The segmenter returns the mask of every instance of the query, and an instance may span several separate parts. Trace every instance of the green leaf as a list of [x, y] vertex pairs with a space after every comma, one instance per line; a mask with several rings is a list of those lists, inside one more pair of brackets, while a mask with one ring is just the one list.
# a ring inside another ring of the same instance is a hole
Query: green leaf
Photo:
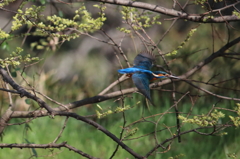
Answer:
[[[25, 127], [26, 131], [30, 130], [31, 132], [32, 130], [29, 124], [27, 123], [26, 122]], [[25, 140], [27, 140], [26, 138]]]
[[[31, 148], [32, 152], [34, 155], [34, 156], [38, 157], [37, 150], [36, 152], [35, 148]], [[25, 138], [25, 141], [29, 144], [33, 144], [33, 143], [29, 141], [29, 140]]]
[[29, 142], [28, 139], [25, 138], [25, 141], [29, 144], [31, 144], [30, 140]]
[[44, 5], [46, 4], [46, 0], [40, 0], [40, 2], [43, 6]]
[[29, 105], [31, 104], [31, 100], [29, 99], [25, 99], [25, 103]]
[[10, 50], [8, 42], [4, 41], [6, 42], [3, 42], [3, 44], [1, 46], [2, 49], [5, 50], [9, 51]]
[[31, 148], [32, 152], [34, 155], [34, 156], [38, 157], [37, 150], [36, 152], [35, 148]]

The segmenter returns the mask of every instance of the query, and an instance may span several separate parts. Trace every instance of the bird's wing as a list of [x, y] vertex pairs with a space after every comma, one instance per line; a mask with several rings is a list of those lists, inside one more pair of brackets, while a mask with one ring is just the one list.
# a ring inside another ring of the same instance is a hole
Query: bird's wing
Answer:
[[132, 76], [132, 78], [133, 82], [138, 89], [140, 93], [141, 93], [154, 105], [151, 100], [149, 85], [149, 75], [145, 73], [134, 73]]
[[143, 52], [139, 53], [135, 58], [134, 61], [134, 65], [133, 67], [139, 68], [143, 69], [150, 70], [152, 66], [154, 61], [155, 61], [155, 57], [153, 53], [147, 52]]
[[120, 69], [117, 71], [122, 74], [131, 73], [146, 73], [150, 75], [154, 74], [153, 73], [152, 71], [139, 68], [131, 67], [130, 68]]

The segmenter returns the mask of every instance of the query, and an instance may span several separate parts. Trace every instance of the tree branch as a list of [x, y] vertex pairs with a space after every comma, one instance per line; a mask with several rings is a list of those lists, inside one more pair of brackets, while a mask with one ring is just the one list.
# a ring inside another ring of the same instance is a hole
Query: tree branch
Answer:
[[[100, 102], [117, 97], [122, 95], [131, 93], [138, 90], [135, 88], [128, 88], [130, 89], [125, 89], [123, 90], [110, 93], [103, 95], [99, 95], [81, 100], [73, 102], [67, 105], [68, 108], [71, 109], [89, 104], [97, 103]], [[207, 58], [202, 61], [193, 68], [183, 75], [179, 76], [181, 79], [185, 79], [189, 77], [195, 73], [196, 71], [200, 69], [205, 65], [209, 63], [216, 58], [224, 55], [228, 53], [224, 53], [225, 51], [234, 45], [240, 42], [240, 37], [238, 37], [227, 44], [220, 49], [216, 52], [212, 54]], [[49, 107], [46, 103], [37, 97], [26, 91], [20, 86], [15, 83], [8, 75], [6, 71], [2, 68], [0, 68], [0, 73], [3, 77], [6, 82], [7, 82], [16, 90], [21, 94], [23, 93], [26, 96], [36, 101], [41, 105], [42, 105], [52, 111], [49, 112], [56, 111], [65, 111], [66, 108], [62, 107], [53, 108]], [[48, 115], [47, 112], [41, 111], [26, 112], [18, 111], [14, 111], [10, 117], [17, 118], [19, 117], [26, 118], [38, 116], [44, 116]], [[171, 81], [170, 79], [167, 79], [150, 85], [150, 88], [154, 88], [170, 83]], [[234, 101], [234, 98], [230, 98], [228, 99], [233, 99]], [[208, 94], [209, 92], [204, 91]], [[219, 96], [217, 97], [221, 97], [223, 96]], [[235, 99], [238, 100], [240, 99]]]
[[[230, 22], [231, 21], [239, 21], [240, 19], [240, 18], [234, 15], [228, 16], [216, 16], [212, 18], [208, 18], [210, 14], [190, 14], [179, 11], [172, 9], [165, 8], [158, 5], [141, 2], [124, 0], [84, 0], [87, 1], [91, 1], [107, 3], [116, 5], [125, 6], [143, 9], [166, 15], [174, 17], [181, 19], [184, 19], [189, 21], [207, 23], [225, 23], [226, 21]], [[77, 3], [80, 0], [76, 0]]]
[[9, 107], [3, 115], [1, 116], [0, 121], [0, 135], [2, 135], [3, 131], [7, 125], [7, 124], [11, 118], [12, 112], [13, 114], [12, 107]]
[[[206, 136], [211, 135], [217, 132], [216, 128], [215, 130], [215, 124], [214, 126], [200, 127], [193, 129], [182, 132], [179, 134], [180, 136], [186, 134], [191, 133], [189, 132], [194, 132], [201, 135], [205, 135]], [[172, 137], [165, 140], [159, 144], [157, 145], [144, 156], [147, 157], [148, 157], [159, 148], [166, 143], [169, 142], [178, 137], [179, 136], [176, 135], [172, 136]], [[214, 130], [210, 133], [201, 133], [198, 131], [196, 130], [205, 129], [211, 129], [209, 128], [214, 128]], [[227, 125], [221, 125], [227, 127], [229, 126]], [[221, 129], [221, 128], [222, 127], [218, 128]]]
[[50, 106], [49, 106], [42, 100], [36, 96], [27, 91], [21, 86], [16, 83], [8, 74], [6, 70], [1, 67], [0, 68], [0, 74], [1, 74], [4, 81], [10, 84], [13, 88], [14, 89], [20, 94], [20, 97], [24, 97], [25, 96], [28, 98], [35, 100], [40, 106], [46, 109], [49, 113], [54, 111], [53, 110]]
[[73, 147], [67, 144], [65, 143], [67, 142], [62, 142], [64, 143], [57, 144], [53, 143], [49, 144], [0, 144], [0, 148], [21, 148], [19, 149], [26, 148], [44, 148], [42, 149], [51, 148], [58, 148], [65, 147], [87, 158], [92, 159], [99, 159], [94, 157], [93, 157]]
[[145, 158], [141, 156], [135, 152], [126, 145], [119, 139], [113, 134], [106, 129], [102, 126], [95, 122], [91, 120], [81, 116], [75, 113], [65, 112], [55, 112], [55, 114], [53, 115], [65, 116], [74, 118], [78, 120], [80, 120], [88, 124], [93, 126], [99, 130], [101, 131], [108, 136], [114, 141], [117, 143], [124, 149], [136, 158], [142, 159]]
[[[240, 42], [240, 37], [239, 37], [235, 39], [225, 45], [217, 51], [199, 63], [190, 70], [184, 74], [180, 76], [179, 77], [179, 78], [184, 79], [188, 78], [189, 77], [194, 74], [197, 70], [201, 69], [201, 68], [209, 63], [216, 58], [221, 56], [228, 55], [228, 53], [225, 53], [226, 50]], [[152, 86], [154, 85], [153, 83]]]

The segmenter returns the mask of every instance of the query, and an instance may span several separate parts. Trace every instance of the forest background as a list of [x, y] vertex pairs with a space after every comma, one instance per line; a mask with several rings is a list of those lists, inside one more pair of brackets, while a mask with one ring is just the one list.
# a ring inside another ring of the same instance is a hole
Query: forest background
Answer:
[[[64, 158], [135, 158], [204, 159], [239, 158], [240, 154], [239, 150], [240, 100], [239, 94], [240, 90], [239, 81], [240, 68], [239, 55], [240, 2], [233, 0], [214, 1], [210, 0], [136, 1], [115, 0], [69, 1], [36, 0], [26, 1], [5, 0], [0, 2], [0, 46], [1, 50], [0, 59], [0, 73], [2, 78], [0, 92], [1, 104], [0, 108], [1, 114], [0, 126], [1, 140], [0, 158]], [[150, 85], [152, 99], [156, 106], [152, 106], [137, 90], [130, 79], [124, 75], [118, 74], [117, 70], [132, 66], [134, 57], [139, 53], [146, 50], [152, 52], [156, 55], [156, 60], [153, 70], [161, 70], [179, 77], [177, 80], [164, 79], [154, 82]]]

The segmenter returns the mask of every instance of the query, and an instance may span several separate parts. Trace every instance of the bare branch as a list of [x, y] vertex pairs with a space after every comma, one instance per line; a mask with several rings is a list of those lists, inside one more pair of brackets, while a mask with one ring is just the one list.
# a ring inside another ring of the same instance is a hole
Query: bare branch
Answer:
[[179, 76], [182, 79], [187, 78], [194, 74], [196, 71], [200, 69], [204, 66], [209, 63], [216, 58], [222, 56], [229, 54], [224, 52], [229, 49], [231, 47], [240, 42], [240, 37], [239, 37], [235, 39], [225, 45], [217, 51], [199, 63], [194, 67], [183, 75]]
[[212, 10], [208, 12], [204, 13], [205, 15], [210, 13], [219, 12], [220, 12], [226, 9], [233, 7], [236, 7], [234, 6], [240, 3], [238, 0], [238, 2], [234, 2], [236, 3], [226, 5], [226, 6], [219, 9]]
[[0, 135], [2, 135], [3, 131], [7, 125], [7, 124], [11, 118], [12, 112], [13, 114], [12, 107], [8, 107], [8, 108], [5, 113], [1, 116], [0, 121]]
[[18, 148], [22, 149], [23, 148], [44, 148], [42, 149], [51, 148], [58, 148], [65, 147], [83, 156], [84, 157], [91, 159], [99, 159], [94, 157], [93, 157], [73, 147], [67, 144], [65, 143], [67, 142], [62, 142], [64, 143], [57, 144], [53, 143], [49, 144], [0, 144], [0, 147], [3, 148]]
[[0, 73], [2, 76], [4, 81], [10, 84], [13, 88], [19, 92], [21, 98], [22, 97], [26, 96], [26, 97], [34, 100], [39, 103], [40, 106], [45, 108], [49, 113], [54, 111], [52, 110], [53, 109], [49, 106], [42, 100], [36, 96], [27, 91], [22, 87], [13, 81], [13, 79], [8, 75], [7, 71], [5, 71], [1, 66], [0, 69]]
[[[225, 23], [226, 21], [230, 22], [231, 21], [239, 21], [240, 19], [238, 16], [234, 15], [227, 16], [229, 15], [223, 16], [216, 16], [212, 18], [208, 18], [209, 14], [190, 14], [172, 9], [165, 8], [158, 5], [141, 2], [136, 1], [120, 0], [90, 0], [90, 1], [102, 2], [116, 5], [132, 7], [143, 9], [166, 15], [178, 18], [187, 20], [189, 21], [207, 23]], [[74, 1], [76, 2], [80, 1], [78, 0]], [[89, 0], [85, 0], [85, 1], [89, 1]]]
[[[218, 132], [215, 127], [216, 126], [209, 126], [207, 127], [201, 127], [185, 131], [180, 133], [179, 135], [182, 135], [187, 134], [193, 132], [197, 133], [198, 134], [207, 136], [209, 135], [213, 135], [213, 134]], [[169, 138], [157, 145], [144, 156], [147, 157], [148, 157], [153, 153], [159, 148], [166, 143], [167, 143], [178, 137], [179, 136], [175, 135], [173, 136], [170, 138]], [[196, 130], [207, 129], [212, 129], [213, 127], [213, 132], [209, 133], [202, 133]], [[223, 127], [228, 127], [231, 125], [222, 125], [221, 127], [220, 125], [218, 129], [221, 129]]]
[[1, 91], [9, 92], [12, 93], [19, 94], [19, 92], [14, 90], [4, 89], [5, 88], [0, 88]]
[[207, 90], [197, 86], [186, 80], [184, 80], [185, 82], [198, 89], [206, 93], [216, 97], [228, 100], [239, 101], [240, 101], [240, 98], [236, 98], [224, 96], [216, 94]]
[[74, 118], [78, 120], [80, 120], [88, 124], [93, 126], [104, 133], [105, 134], [109, 137], [114, 141], [120, 145], [121, 147], [127, 151], [136, 158], [142, 159], [145, 158], [141, 156], [135, 152], [126, 145], [119, 139], [113, 134], [111, 133], [106, 129], [102, 126], [95, 122], [91, 120], [81, 116], [74, 113], [66, 112], [55, 112], [55, 115], [66, 116]]

